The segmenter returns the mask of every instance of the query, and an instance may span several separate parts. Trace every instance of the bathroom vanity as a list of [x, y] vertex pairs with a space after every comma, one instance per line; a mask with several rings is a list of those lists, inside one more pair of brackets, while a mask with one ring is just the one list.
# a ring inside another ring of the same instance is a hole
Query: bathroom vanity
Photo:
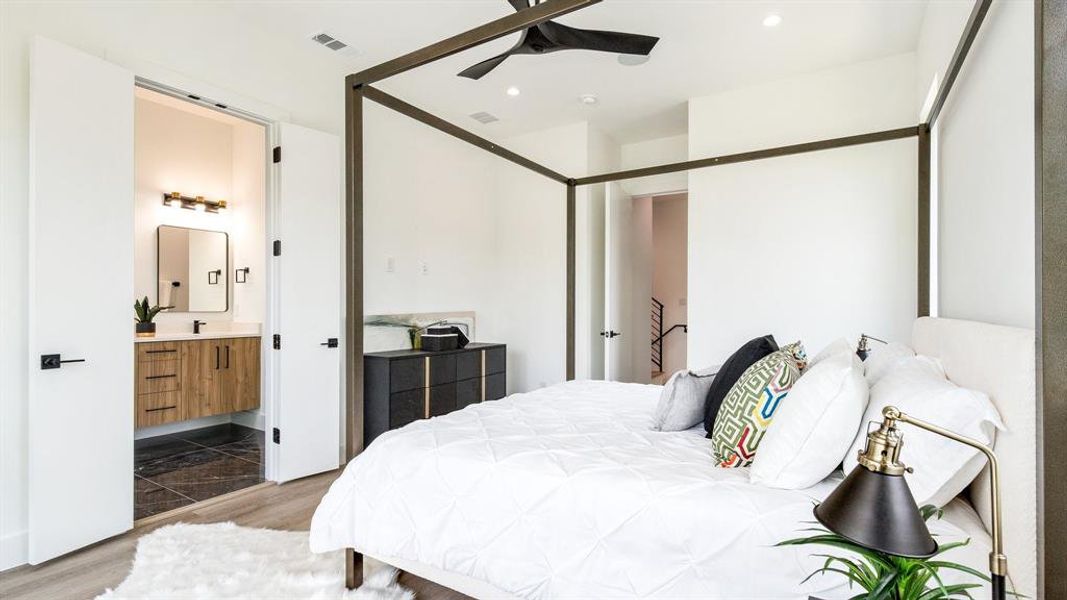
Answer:
[[256, 409], [260, 406], [260, 370], [261, 338], [258, 333], [206, 334], [176, 334], [155, 339], [149, 338], [136, 340], [135, 426], [140, 428], [216, 415]]

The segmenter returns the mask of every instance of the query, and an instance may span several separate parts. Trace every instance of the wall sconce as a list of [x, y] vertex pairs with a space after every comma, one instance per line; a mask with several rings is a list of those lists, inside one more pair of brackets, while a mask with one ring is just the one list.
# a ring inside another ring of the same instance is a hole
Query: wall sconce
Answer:
[[250, 271], [249, 267], [242, 268], [236, 269], [235, 274], [235, 282], [240, 284], [241, 283], [247, 283], [247, 277]]
[[226, 200], [219, 200], [215, 201], [206, 199], [202, 196], [191, 197], [183, 196], [178, 192], [172, 192], [163, 195], [163, 205], [173, 208], [183, 208], [200, 212], [219, 213], [225, 211], [227, 204]]
[[222, 272], [221, 268], [217, 270], [209, 271], [208, 274], [208, 285], [215, 285], [219, 284], [220, 279]]

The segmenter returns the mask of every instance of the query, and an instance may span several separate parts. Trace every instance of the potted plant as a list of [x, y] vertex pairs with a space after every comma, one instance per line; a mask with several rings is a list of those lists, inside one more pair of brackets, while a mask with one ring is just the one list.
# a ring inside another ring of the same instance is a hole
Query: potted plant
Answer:
[[[938, 556], [949, 550], [967, 545], [969, 540], [946, 543], [940, 546], [935, 554], [928, 558], [909, 558], [884, 553], [861, 546], [822, 527], [812, 527], [804, 530], [815, 532], [814, 535], [782, 541], [777, 546], [808, 545], [822, 545], [852, 552], [856, 557], [845, 557], [828, 554], [818, 554], [812, 555], [826, 559], [822, 567], [809, 575], [804, 582], [819, 574], [832, 573], [846, 577], [850, 587], [856, 586], [867, 592], [858, 596], [872, 600], [930, 600], [948, 598], [972, 598], [969, 590], [980, 587], [980, 583], [975, 582], [946, 585], [939, 576], [939, 571], [950, 570], [962, 572], [989, 583], [989, 577], [981, 572], [961, 564], [938, 559]], [[919, 509], [925, 522], [934, 516], [941, 517], [942, 510], [930, 504]]]
[[134, 304], [136, 329], [136, 337], [154, 337], [156, 329], [156, 324], [153, 320], [157, 314], [163, 310], [173, 308], [173, 306], [162, 307], [158, 305], [150, 306], [147, 296], [140, 301], [136, 300]]

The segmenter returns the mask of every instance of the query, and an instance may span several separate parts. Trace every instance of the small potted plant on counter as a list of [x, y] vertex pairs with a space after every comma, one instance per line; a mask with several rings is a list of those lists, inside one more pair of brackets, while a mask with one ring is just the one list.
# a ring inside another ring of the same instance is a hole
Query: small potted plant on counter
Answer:
[[136, 328], [136, 337], [155, 337], [156, 325], [153, 320], [157, 314], [163, 310], [173, 308], [173, 306], [168, 306], [162, 307], [158, 305], [150, 306], [147, 296], [140, 301], [135, 300], [134, 304]]

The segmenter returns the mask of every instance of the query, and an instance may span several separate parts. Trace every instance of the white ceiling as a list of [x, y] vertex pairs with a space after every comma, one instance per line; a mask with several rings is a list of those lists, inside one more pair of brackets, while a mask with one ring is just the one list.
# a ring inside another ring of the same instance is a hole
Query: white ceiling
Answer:
[[[662, 38], [646, 64], [633, 67], [619, 65], [616, 55], [580, 51], [513, 57], [478, 82], [455, 76], [459, 70], [511, 47], [517, 34], [427, 65], [377, 84], [384, 90], [475, 132], [495, 138], [586, 119], [623, 143], [686, 132], [686, 99], [737, 87], [914, 50], [928, 0], [608, 0], [557, 19], [567, 25], [654, 35]], [[357, 48], [356, 55], [322, 50], [323, 63], [360, 70], [512, 12], [505, 0], [359, 0], [350, 2], [301, 2], [236, 4], [245, 19], [289, 40], [311, 43], [310, 36], [323, 30]], [[466, 115], [485, 110], [502, 119], [484, 126]], [[780, 14], [783, 20], [777, 28], [765, 28], [761, 21], [770, 13]], [[590, 92], [600, 99], [596, 106], [584, 106], [577, 98]], [[514, 84], [522, 94], [512, 99], [503, 90]]]

